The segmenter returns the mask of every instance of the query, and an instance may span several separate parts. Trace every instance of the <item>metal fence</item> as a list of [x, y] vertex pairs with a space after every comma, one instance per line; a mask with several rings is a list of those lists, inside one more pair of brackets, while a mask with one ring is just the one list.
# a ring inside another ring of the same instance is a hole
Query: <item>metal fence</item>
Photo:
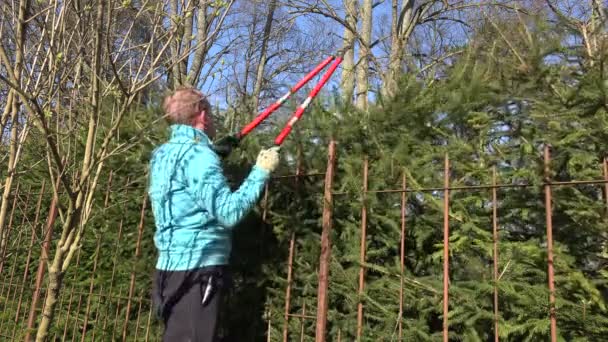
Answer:
[[[138, 220], [124, 218], [118, 227], [113, 227], [110, 234], [98, 234], [94, 248], [86, 255], [79, 250], [74, 263], [66, 275], [51, 335], [52, 341], [156, 341], [160, 339], [162, 328], [154, 316], [148, 293], [149, 274], [139, 275], [129, 263], [136, 263], [144, 249], [143, 242], [147, 240], [144, 224], [147, 202], [145, 195], [140, 204], [141, 214]], [[56, 199], [45, 204], [43, 199], [49, 190], [43, 182], [38, 192], [15, 185], [8, 222], [8, 242], [0, 255], [0, 339], [10, 341], [27, 340], [35, 335], [36, 324], [46, 293], [45, 275], [53, 230], [58, 213]], [[326, 173], [302, 174], [299, 165], [295, 174], [275, 177], [298, 179], [311, 176], [319, 181], [324, 177], [323, 187], [322, 230], [318, 265], [317, 304], [303, 303], [295, 313], [292, 307], [294, 275], [298, 270], [294, 269], [295, 237], [293, 233], [287, 246], [288, 252], [284, 308], [280, 320], [268, 318], [268, 341], [305, 341], [304, 325], [314, 321], [315, 342], [326, 341], [327, 335], [331, 247], [331, 233], [334, 223], [332, 209], [338, 197], [350, 195], [333, 190], [336, 171], [336, 143], [329, 143]], [[399, 244], [402, 277], [404, 273], [408, 193], [441, 192], [443, 201], [443, 339], [448, 342], [449, 322], [449, 280], [450, 194], [460, 191], [490, 191], [492, 208], [493, 272], [494, 291], [493, 296], [495, 341], [498, 341], [499, 319], [499, 293], [496, 285], [499, 280], [498, 232], [500, 225], [497, 207], [499, 189], [538, 186], [529, 184], [499, 184], [494, 169], [491, 184], [471, 186], [452, 186], [450, 180], [450, 158], [446, 155], [444, 161], [444, 184], [429, 188], [409, 188], [404, 173], [401, 186], [395, 189], [368, 190], [369, 168], [366, 158], [363, 163], [361, 189], [363, 194], [400, 194], [400, 210], [401, 234]], [[552, 190], [556, 187], [587, 185], [602, 186], [605, 200], [608, 196], [608, 161], [604, 160], [601, 166], [604, 179], [555, 182], [549, 178], [550, 150], [547, 146], [544, 151], [545, 179], [542, 187], [544, 194], [547, 248], [547, 286], [549, 290], [551, 341], [557, 341], [557, 330], [553, 257]], [[360, 270], [358, 280], [359, 295], [366, 290], [366, 246], [369, 209], [363, 200], [361, 204], [360, 231]], [[363, 333], [366, 308], [360, 301], [357, 306], [357, 328], [354, 334], [359, 338]], [[100, 266], [111, 270], [111, 278], [100, 284], [96, 279]], [[104, 208], [111, 206], [111, 187], [112, 179], [110, 174], [105, 193]], [[260, 203], [264, 220], [268, 211], [269, 185]], [[103, 253], [113, 253], [112, 265], [99, 265], [99, 256]], [[399, 314], [403, 312], [404, 284], [401, 280], [399, 299]], [[290, 329], [292, 320], [300, 320], [300, 329]], [[402, 340], [403, 325], [398, 320], [398, 339]], [[271, 334], [271, 330], [277, 328], [282, 334]], [[338, 331], [336, 340], [340, 341], [342, 332]]]
[[[49, 340], [56, 341], [122, 341], [158, 340], [160, 328], [153, 320], [153, 315], [148, 294], [136, 289], [137, 280], [146, 280], [133, 271], [128, 274], [117, 270], [121, 262], [117, 253], [132, 249], [132, 258], [126, 258], [130, 261], [140, 257], [147, 197], [143, 198], [139, 224], [127, 227], [121, 218], [119, 226], [112, 230], [112, 242], [109, 235], [98, 234], [94, 249], [88, 254], [81, 249], [76, 250], [75, 260], [63, 278], [63, 288], [57, 306], [56, 313]], [[0, 339], [8, 341], [34, 340], [37, 320], [45, 303], [47, 287], [45, 276], [47, 270], [53, 235], [59, 211], [56, 197], [52, 196], [52, 191], [43, 181], [38, 193], [33, 193], [30, 187], [26, 192], [17, 184], [13, 193], [7, 229], [7, 243], [1, 252], [0, 267], [0, 318]], [[111, 278], [101, 286], [96, 282], [99, 259], [103, 252], [112, 254], [112, 265], [107, 265], [111, 270]], [[103, 209], [108, 208], [111, 191], [112, 173], [107, 185]], [[42, 201], [46, 195], [52, 199], [46, 208]], [[124, 235], [137, 235], [136, 240], [124, 240]], [[14, 220], [20, 216], [19, 224]], [[129, 246], [122, 250], [120, 245]], [[42, 216], [47, 213], [46, 221]]]

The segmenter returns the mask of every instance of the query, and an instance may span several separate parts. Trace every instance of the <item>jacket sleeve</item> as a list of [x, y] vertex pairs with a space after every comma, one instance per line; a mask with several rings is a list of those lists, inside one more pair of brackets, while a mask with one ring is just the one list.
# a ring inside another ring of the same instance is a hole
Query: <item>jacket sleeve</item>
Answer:
[[241, 185], [236, 191], [232, 192], [223, 173], [219, 158], [213, 151], [196, 145], [186, 157], [184, 168], [186, 183], [189, 191], [195, 199], [220, 225], [230, 228], [236, 225], [254, 206], [260, 197], [270, 175], [268, 171], [255, 166]]

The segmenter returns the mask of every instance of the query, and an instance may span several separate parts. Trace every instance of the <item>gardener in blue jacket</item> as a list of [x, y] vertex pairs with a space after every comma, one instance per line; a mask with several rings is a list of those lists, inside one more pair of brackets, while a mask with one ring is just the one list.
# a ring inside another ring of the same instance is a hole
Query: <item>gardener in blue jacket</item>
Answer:
[[215, 134], [210, 105], [202, 93], [192, 88], [183, 88], [164, 99], [163, 108], [171, 125], [171, 136], [169, 141], [160, 146], [153, 152], [150, 165], [150, 184], [148, 190], [156, 226], [154, 241], [158, 251], [158, 256], [154, 278], [153, 299], [165, 326], [163, 340], [177, 342], [214, 341], [217, 331], [216, 324], [222, 296], [228, 282], [227, 267], [231, 251], [231, 237], [233, 228], [252, 208], [258, 200], [269, 177], [279, 162], [278, 148], [273, 148], [261, 151], [253, 168], [238, 190], [231, 191], [224, 176], [220, 161], [211, 141]]

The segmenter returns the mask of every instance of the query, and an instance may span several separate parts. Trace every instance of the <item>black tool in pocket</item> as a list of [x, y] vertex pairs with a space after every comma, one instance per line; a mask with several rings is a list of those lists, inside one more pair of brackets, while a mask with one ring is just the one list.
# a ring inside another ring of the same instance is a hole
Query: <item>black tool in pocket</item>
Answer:
[[215, 290], [215, 285], [214, 276], [210, 274], [206, 281], [201, 287], [202, 297], [202, 305], [205, 306], [210, 302], [213, 297]]

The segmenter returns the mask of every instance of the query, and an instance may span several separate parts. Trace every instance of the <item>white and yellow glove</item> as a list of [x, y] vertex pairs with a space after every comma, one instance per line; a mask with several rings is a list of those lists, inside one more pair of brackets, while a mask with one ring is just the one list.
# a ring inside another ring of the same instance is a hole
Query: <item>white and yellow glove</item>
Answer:
[[276, 146], [271, 148], [262, 150], [260, 152], [257, 159], [256, 166], [257, 166], [271, 173], [275, 170], [278, 165], [279, 161], [279, 153], [280, 147]]

